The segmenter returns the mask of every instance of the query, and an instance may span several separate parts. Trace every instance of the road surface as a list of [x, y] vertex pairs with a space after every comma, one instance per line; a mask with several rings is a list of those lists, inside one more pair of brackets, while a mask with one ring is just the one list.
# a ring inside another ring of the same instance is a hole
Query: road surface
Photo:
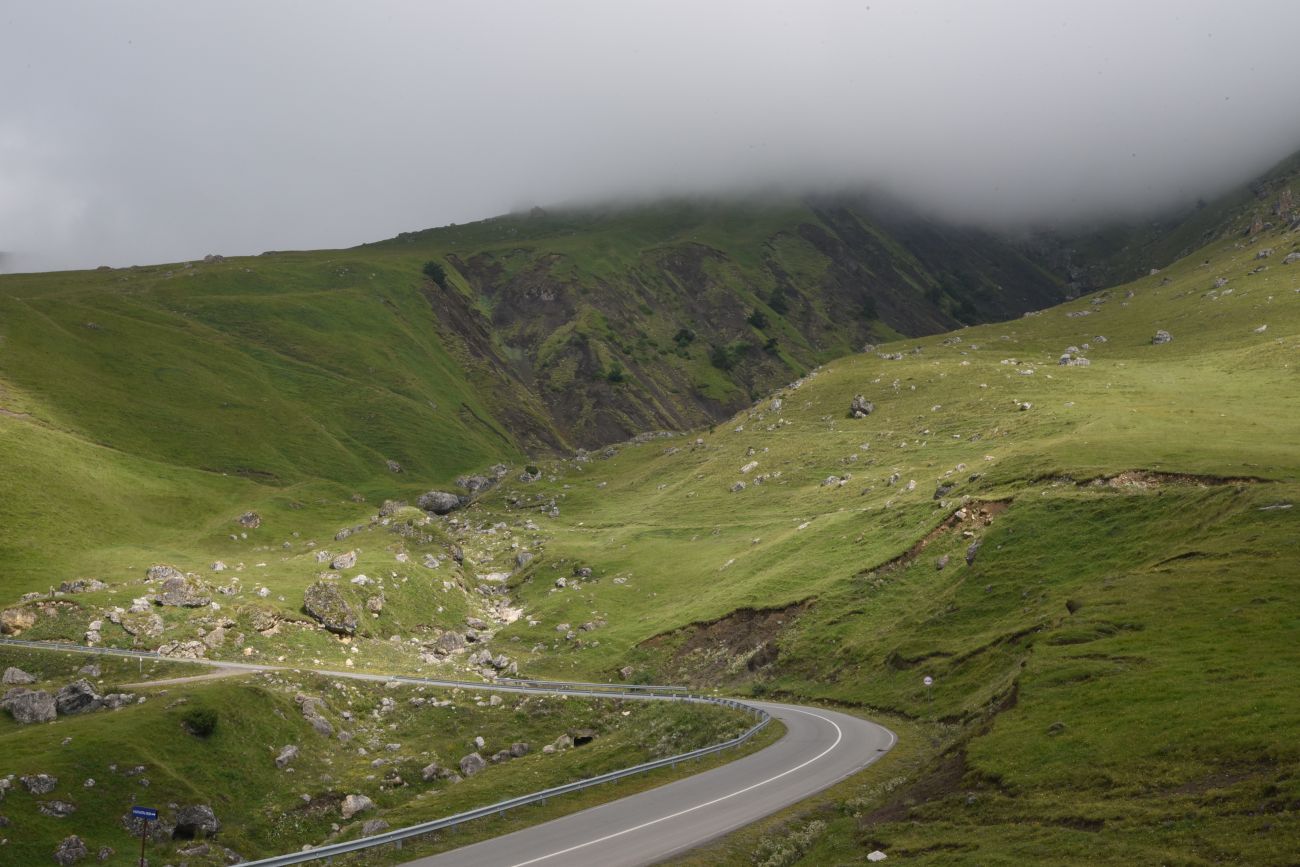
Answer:
[[558, 867], [609, 867], [652, 864], [705, 843], [806, 798], [866, 766], [884, 754], [897, 740], [891, 731], [865, 720], [834, 711], [763, 702], [748, 702], [763, 708], [786, 725], [787, 733], [780, 741], [754, 754], [706, 772], [559, 819], [439, 855], [408, 862], [408, 867]]

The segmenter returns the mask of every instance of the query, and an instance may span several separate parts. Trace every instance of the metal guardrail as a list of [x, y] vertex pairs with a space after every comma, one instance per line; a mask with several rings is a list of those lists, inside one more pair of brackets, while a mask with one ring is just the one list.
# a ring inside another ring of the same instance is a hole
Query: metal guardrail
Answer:
[[[655, 685], [575, 683], [556, 681], [514, 680], [499, 682], [470, 682], [311, 669], [300, 669], [322, 675], [381, 681], [394, 681], [416, 685], [495, 691], [540, 693], [601, 698], [628, 698], [718, 705], [752, 714], [759, 720], [739, 736], [724, 742], [509, 799], [446, 817], [370, 836], [258, 860], [242, 862], [243, 867], [280, 867], [334, 857], [390, 844], [400, 849], [403, 841], [562, 795], [696, 759], [744, 744], [771, 722], [771, 716], [761, 708], [732, 699], [690, 694], [687, 688]], [[155, 652], [113, 648], [98, 648], [54, 642], [39, 642], [0, 638], [0, 644], [27, 648], [174, 661]], [[283, 667], [223, 662], [215, 660], [184, 660], [212, 666], [236, 667], [257, 671], [283, 670]]]

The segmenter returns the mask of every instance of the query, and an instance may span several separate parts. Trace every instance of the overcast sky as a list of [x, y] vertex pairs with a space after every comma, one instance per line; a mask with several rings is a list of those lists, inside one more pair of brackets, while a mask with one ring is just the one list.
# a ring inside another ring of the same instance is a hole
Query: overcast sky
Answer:
[[76, 2], [0, 0], [0, 251], [10, 252], [9, 270], [123, 265], [278, 249], [347, 246], [408, 230], [468, 221], [535, 204], [768, 188], [850, 188], [871, 182], [956, 218], [1006, 222], [1147, 209], [1238, 183], [1300, 147], [1295, 35], [1300, 32], [1300, 1], [1256, 0], [983, 0], [595, 2], [265, 2]]

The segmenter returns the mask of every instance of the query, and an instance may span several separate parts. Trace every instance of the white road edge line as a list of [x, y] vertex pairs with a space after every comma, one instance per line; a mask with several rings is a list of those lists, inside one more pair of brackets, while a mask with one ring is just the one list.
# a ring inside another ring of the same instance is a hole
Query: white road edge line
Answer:
[[784, 708], [816, 717], [830, 724], [836, 731], [836, 740], [819, 754], [779, 774], [731, 793], [677, 812], [589, 841], [525, 861], [516, 863], [511, 867], [524, 867], [552, 858], [563, 855], [643, 829], [722, 802], [778, 780], [820, 759], [836, 748], [843, 739], [843, 732], [834, 721], [820, 714], [795, 708]]

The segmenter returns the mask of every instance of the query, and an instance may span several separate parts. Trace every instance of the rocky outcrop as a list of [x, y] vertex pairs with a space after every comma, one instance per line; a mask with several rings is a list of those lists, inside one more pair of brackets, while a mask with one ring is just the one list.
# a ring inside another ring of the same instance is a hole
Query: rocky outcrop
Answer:
[[0, 634], [16, 636], [35, 625], [38, 615], [32, 610], [25, 608], [12, 608], [0, 611]]
[[358, 622], [358, 613], [346, 599], [337, 585], [323, 581], [318, 581], [307, 588], [304, 597], [304, 610], [330, 631], [342, 635], [351, 635], [355, 633]]

